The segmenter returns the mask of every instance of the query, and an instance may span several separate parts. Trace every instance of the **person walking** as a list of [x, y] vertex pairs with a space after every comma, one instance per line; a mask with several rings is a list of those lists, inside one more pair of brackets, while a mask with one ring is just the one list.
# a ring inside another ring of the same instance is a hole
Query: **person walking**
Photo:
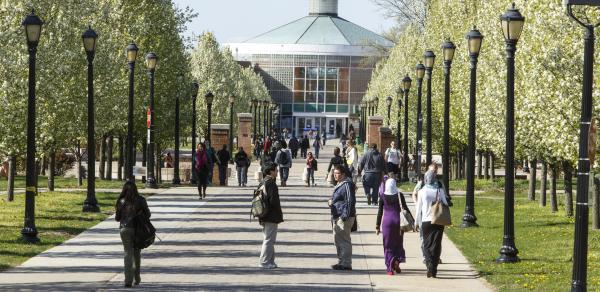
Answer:
[[288, 145], [291, 152], [292, 158], [295, 159], [297, 158], [298, 149], [300, 148], [300, 144], [298, 140], [294, 135], [289, 141]]
[[[341, 151], [339, 147], [335, 147], [333, 152], [334, 156], [331, 158], [327, 171], [328, 174], [327, 179], [328, 183], [329, 183], [333, 186], [337, 185], [336, 184], [336, 180], [334, 178], [333, 172], [333, 167], [337, 166], [335, 165], [340, 165], [345, 166], [345, 162], [344, 159], [340, 154]], [[348, 173], [345, 174], [349, 177]], [[345, 171], [348, 172], [347, 171], [344, 166]]]
[[353, 182], [356, 183], [357, 179], [357, 172], [359, 160], [358, 155], [358, 151], [355, 146], [355, 144], [353, 140], [348, 140], [347, 143], [348, 146], [346, 150], [346, 161], [350, 174], [351, 172]]
[[209, 179], [209, 174], [210, 170], [208, 154], [206, 149], [206, 145], [203, 143], [199, 143], [197, 148], [195, 164], [195, 170], [197, 174], [198, 180], [197, 178], [198, 185], [199, 199], [202, 199], [206, 197], [206, 189], [208, 185]]
[[362, 179], [364, 191], [367, 198], [367, 205], [377, 205], [378, 199], [378, 189], [384, 173], [386, 172], [386, 168], [383, 157], [377, 149], [377, 144], [371, 144], [369, 149], [362, 158], [358, 166], [358, 173], [359, 175], [364, 171], [363, 179]]
[[400, 215], [401, 209], [408, 210], [404, 196], [397, 188], [397, 182], [394, 174], [390, 172], [385, 183], [384, 190], [379, 195], [379, 207], [375, 229], [377, 235], [383, 234], [384, 257], [388, 275], [392, 275], [395, 273], [401, 273], [400, 263], [404, 263], [406, 259], [405, 251], [403, 247], [403, 234], [400, 230]]
[[308, 136], [306, 135], [305, 135], [300, 144], [301, 150], [301, 154], [302, 158], [307, 158], [307, 152], [310, 147], [309, 140]]
[[220, 185], [225, 187], [226, 183], [227, 173], [228, 164], [231, 158], [230, 152], [228, 151], [228, 147], [227, 145], [223, 145], [222, 149], [217, 152], [218, 162], [218, 169]]
[[205, 142], [206, 148], [205, 148], [208, 160], [208, 169], [209, 167], [208, 174], [208, 183], [211, 184], [213, 183], [213, 173], [214, 165], [217, 164], [219, 165], [220, 163], [217, 156], [216, 157], [215, 150], [211, 145], [209, 140]]
[[334, 167], [334, 176], [337, 182], [331, 198], [328, 202], [331, 212], [332, 227], [338, 260], [337, 264], [332, 265], [332, 269], [337, 270], [352, 270], [352, 252], [351, 231], [356, 219], [356, 209], [355, 186], [351, 179], [346, 176], [346, 172], [341, 164]]
[[247, 183], [247, 175], [248, 169], [251, 163], [251, 161], [247, 154], [245, 152], [243, 148], [244, 147], [239, 147], [238, 151], [234, 157], [234, 162], [236, 166], [238, 182], [238, 186], [240, 186], [245, 187]]
[[318, 169], [317, 162], [312, 153], [313, 152], [308, 152], [306, 163], [307, 175], [306, 180], [305, 182], [307, 187], [312, 186], [316, 186], [314, 178], [314, 174], [317, 169]]
[[281, 148], [277, 152], [275, 159], [275, 163], [278, 165], [279, 169], [281, 185], [283, 187], [287, 186], [287, 182], [289, 174], [289, 171], [292, 166], [292, 155], [287, 147], [285, 140], [279, 142]]
[[386, 149], [385, 154], [385, 159], [387, 163], [387, 170], [396, 174], [398, 174], [401, 155], [400, 151], [396, 148], [394, 140], [390, 143], [390, 147]]
[[448, 205], [445, 194], [444, 188], [437, 183], [436, 173], [429, 169], [425, 174], [423, 180], [424, 185], [422, 189], [418, 191], [417, 211], [415, 220], [421, 227], [423, 235], [423, 250], [425, 261], [427, 268], [427, 277], [437, 277], [438, 266], [441, 253], [444, 225], [432, 224], [432, 205], [439, 200], [443, 205]]
[[141, 281], [140, 271], [141, 259], [141, 249], [134, 247], [135, 233], [135, 216], [141, 216], [147, 219], [151, 218], [151, 213], [146, 202], [145, 198], [139, 195], [136, 185], [133, 181], [127, 180], [123, 187], [115, 205], [115, 212], [116, 210], [115, 220], [120, 222], [120, 235], [125, 254], [124, 259], [125, 287], [132, 287], [132, 285], [139, 285]]
[[314, 141], [312, 145], [314, 149], [314, 154], [317, 159], [319, 158], [319, 150], [322, 148], [323, 144], [322, 144], [320, 136], [317, 134]]
[[276, 183], [277, 169], [276, 165], [271, 163], [267, 163], [263, 166], [262, 171], [265, 174], [265, 178], [259, 188], [264, 187], [264, 193], [266, 197], [267, 208], [267, 212], [264, 217], [259, 218], [259, 222], [263, 229], [263, 242], [259, 262], [260, 267], [264, 269], [272, 269], [277, 268], [275, 261], [275, 249], [274, 247], [276, 240], [278, 228], [278, 224], [284, 222], [283, 217], [278, 190]]

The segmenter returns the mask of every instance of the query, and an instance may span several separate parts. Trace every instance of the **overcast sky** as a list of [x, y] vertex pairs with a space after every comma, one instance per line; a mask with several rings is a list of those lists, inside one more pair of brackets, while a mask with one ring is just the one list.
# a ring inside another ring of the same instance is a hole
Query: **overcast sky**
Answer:
[[[189, 26], [185, 36], [198, 35], [207, 30], [213, 32], [220, 43], [233, 42], [241, 42], [302, 17], [308, 15], [308, 0], [179, 0], [174, 0], [175, 4], [181, 8], [188, 6], [194, 9], [198, 16]], [[394, 25], [394, 20], [383, 18], [383, 12], [369, 0], [339, 0], [339, 16], [375, 32], [380, 33]]]

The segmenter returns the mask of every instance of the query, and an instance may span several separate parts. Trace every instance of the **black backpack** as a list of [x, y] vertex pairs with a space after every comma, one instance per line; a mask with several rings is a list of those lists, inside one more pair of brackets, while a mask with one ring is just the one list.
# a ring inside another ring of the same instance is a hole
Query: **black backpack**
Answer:
[[144, 216], [138, 215], [134, 217], [135, 230], [134, 243], [134, 247], [139, 249], [143, 249], [148, 247], [154, 243], [156, 235], [156, 230], [150, 221], [150, 219]]
[[280, 158], [279, 165], [287, 165], [289, 163], [288, 156], [286, 152], [282, 150], [280, 150], [281, 155], [279, 156]]

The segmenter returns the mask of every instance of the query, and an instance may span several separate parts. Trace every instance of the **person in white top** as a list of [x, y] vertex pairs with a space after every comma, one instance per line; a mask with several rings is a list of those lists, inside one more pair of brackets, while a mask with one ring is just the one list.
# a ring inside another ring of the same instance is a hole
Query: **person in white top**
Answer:
[[355, 184], [356, 182], [358, 177], [357, 172], [359, 160], [358, 152], [355, 146], [353, 145], [355, 145], [354, 141], [348, 139], [347, 144], [348, 146], [346, 150], [346, 162], [351, 174], [352, 174], [352, 180]]
[[400, 161], [401, 157], [401, 153], [395, 146], [395, 142], [392, 141], [390, 144], [390, 148], [387, 148], [385, 152], [385, 159], [387, 163], [387, 168], [388, 172], [392, 172], [396, 174], [398, 174]]
[[424, 185], [418, 192], [417, 210], [416, 217], [417, 225], [420, 225], [423, 235], [423, 251], [427, 268], [427, 277], [437, 277], [437, 268], [441, 252], [444, 226], [431, 223], [432, 219], [431, 208], [433, 204], [439, 200], [444, 204], [448, 205], [444, 189], [441, 185], [437, 183], [436, 172], [429, 170], [425, 173], [423, 181]]

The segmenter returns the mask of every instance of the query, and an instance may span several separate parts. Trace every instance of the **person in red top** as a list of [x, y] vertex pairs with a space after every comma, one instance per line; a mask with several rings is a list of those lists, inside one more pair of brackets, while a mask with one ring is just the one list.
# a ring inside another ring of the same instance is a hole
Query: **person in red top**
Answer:
[[209, 166], [207, 154], [206, 149], [206, 145], [203, 143], [199, 143], [197, 148], [195, 166], [195, 171], [197, 171], [198, 181], [198, 185], [199, 199], [203, 199], [206, 195], [206, 189], [208, 184], [209, 170]]
[[[314, 177], [314, 173], [317, 169], [317, 161], [314, 157], [312, 153], [313, 152], [308, 152], [306, 163], [307, 175], [306, 180], [305, 182], [307, 187], [313, 185], [311, 186], [315, 186]], [[311, 183], [312, 180], [312, 185]]]
[[268, 155], [269, 152], [271, 147], [271, 142], [269, 137], [268, 136], [265, 138], [265, 142], [263, 144], [263, 155]]

